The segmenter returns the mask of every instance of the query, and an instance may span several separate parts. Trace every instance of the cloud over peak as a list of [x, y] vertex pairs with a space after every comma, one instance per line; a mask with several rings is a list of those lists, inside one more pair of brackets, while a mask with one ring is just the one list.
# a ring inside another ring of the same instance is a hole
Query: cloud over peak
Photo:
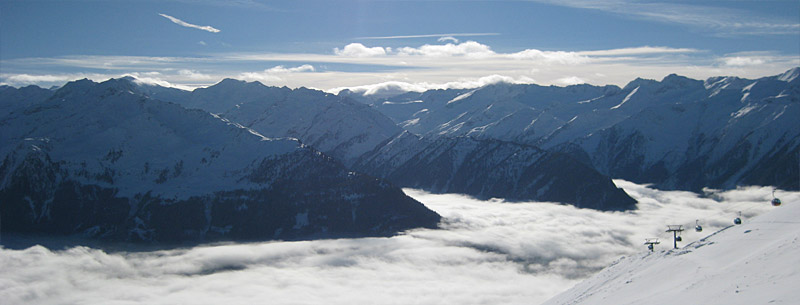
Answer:
[[523, 77], [515, 78], [496, 74], [477, 78], [464, 78], [457, 81], [442, 83], [419, 82], [413, 83], [401, 81], [389, 81], [375, 84], [347, 87], [334, 88], [327, 91], [338, 94], [341, 91], [346, 89], [351, 91], [368, 95], [386, 95], [397, 94], [405, 92], [423, 92], [428, 90], [447, 89], [465, 89], [476, 88], [488, 85], [500, 83], [517, 84], [530, 84], [536, 81], [528, 77]]
[[267, 83], [281, 81], [285, 79], [281, 75], [287, 75], [293, 73], [311, 72], [315, 72], [316, 70], [313, 66], [308, 64], [305, 64], [300, 66], [287, 68], [281, 65], [270, 68], [265, 70], [261, 72], [245, 72], [240, 74], [238, 78], [250, 81], [259, 81]]
[[221, 31], [211, 26], [201, 26], [189, 23], [175, 17], [161, 13], [159, 13], [159, 15], [168, 19], [174, 23], [182, 26], [192, 28], [199, 29], [205, 31], [206, 31], [213, 33], [217, 33]]

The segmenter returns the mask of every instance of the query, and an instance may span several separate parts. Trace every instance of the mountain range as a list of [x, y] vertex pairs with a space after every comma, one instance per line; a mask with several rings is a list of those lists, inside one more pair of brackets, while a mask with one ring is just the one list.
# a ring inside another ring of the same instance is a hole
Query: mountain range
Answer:
[[[405, 137], [409, 133], [374, 106], [363, 104], [364, 97], [332, 94], [305, 88], [292, 89], [265, 86], [260, 83], [225, 79], [216, 85], [191, 91], [184, 91], [143, 84], [139, 84], [145, 94], [154, 98], [163, 98], [191, 109], [201, 109], [270, 137], [293, 137], [334, 158], [353, 170], [386, 179], [397, 186], [420, 188], [435, 192], [458, 192], [482, 198], [496, 197], [517, 201], [556, 201], [580, 206], [614, 210], [634, 209], [635, 201], [612, 183], [610, 178], [599, 173], [590, 166], [578, 166], [572, 155], [542, 150], [530, 145], [520, 146], [513, 142], [500, 142], [502, 147], [487, 148], [488, 142], [463, 136], [427, 137], [421, 141], [392, 141], [398, 137]], [[497, 153], [494, 161], [471, 159], [481, 157], [476, 146], [442, 145], [444, 141], [480, 144], [483, 150], [490, 149]], [[430, 150], [437, 150], [437, 158], [415, 163], [404, 163], [413, 156]], [[521, 149], [535, 151], [536, 159], [506, 158]], [[558, 168], [564, 164], [571, 164], [570, 179], [563, 179], [568, 175]], [[442, 172], [432, 173], [430, 169], [437, 161]], [[500, 161], [504, 167], [527, 169], [501, 172]], [[401, 170], [405, 172], [408, 179], [399, 178]], [[549, 162], [536, 162], [537, 168], [531, 166], [536, 160]], [[395, 166], [390, 169], [385, 168], [389, 163]], [[398, 143], [410, 145], [401, 148]], [[429, 145], [437, 142], [438, 148]], [[384, 163], [390, 156], [394, 159]], [[399, 148], [404, 154], [396, 153]], [[376, 158], [376, 152], [382, 155]]]
[[0, 87], [0, 206], [3, 228], [21, 232], [75, 234], [124, 240], [169, 241], [192, 240], [296, 239], [345, 236], [385, 236], [416, 227], [435, 227], [440, 217], [406, 195], [397, 187], [412, 187], [440, 193], [449, 192], [514, 201], [552, 201], [601, 210], [634, 210], [636, 202], [610, 180], [614, 177], [663, 188], [699, 191], [706, 187], [731, 188], [741, 185], [767, 185], [797, 190], [800, 172], [800, 67], [779, 75], [752, 80], [733, 77], [715, 77], [702, 81], [671, 74], [660, 81], [637, 79], [623, 87], [582, 85], [563, 87], [499, 83], [472, 89], [455, 89], [373, 96], [346, 90], [335, 94], [304, 88], [291, 89], [229, 79], [209, 87], [188, 91], [148, 84], [128, 76], [99, 83], [87, 80], [75, 81], [57, 89]]
[[[348, 236], [385, 236], [416, 227], [436, 227], [440, 217], [387, 182], [348, 170], [338, 161], [292, 138], [268, 138], [255, 131], [205, 111], [187, 109], [177, 104], [153, 99], [142, 93], [138, 85], [127, 79], [114, 79], [101, 83], [84, 80], [72, 82], [52, 93], [47, 99], [21, 101], [0, 119], [0, 157], [0, 211], [4, 230], [23, 233], [74, 234], [118, 240], [171, 242], [223, 240], [299, 239]], [[39, 93], [27, 95], [29, 89], [22, 88], [17, 95], [40, 99]]]
[[412, 92], [389, 97], [372, 97], [347, 91], [339, 93], [371, 105], [408, 131], [424, 138], [459, 137], [499, 140], [568, 154], [604, 175], [640, 183], [650, 183], [659, 188], [700, 191], [705, 187], [730, 189], [740, 185], [770, 185], [786, 189], [797, 189], [800, 163], [800, 125], [797, 120], [800, 115], [800, 68], [794, 68], [780, 75], [751, 80], [735, 77], [715, 77], [702, 81], [671, 74], [660, 81], [637, 79], [623, 87], [582, 85], [562, 87], [500, 83], [475, 89], [449, 90], [433, 90], [420, 93]]

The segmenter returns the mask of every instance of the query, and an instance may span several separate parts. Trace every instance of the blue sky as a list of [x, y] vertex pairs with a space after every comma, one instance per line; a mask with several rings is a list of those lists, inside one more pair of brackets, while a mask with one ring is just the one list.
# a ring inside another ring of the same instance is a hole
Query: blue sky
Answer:
[[637, 77], [660, 79], [671, 72], [699, 79], [717, 75], [756, 77], [778, 74], [800, 64], [800, 1], [635, 1], [631, 0], [437, 1], [307, 1], [211, 0], [189, 1], [29, 1], [6, 0], [0, 3], [0, 82], [16, 86], [31, 84], [50, 86], [85, 77], [98, 81], [130, 74], [144, 81], [185, 88], [210, 85], [226, 77], [260, 81], [269, 85], [304, 86], [329, 90], [346, 87], [398, 86], [414, 90], [445, 87], [468, 87], [496, 81], [564, 85], [579, 83], [623, 85]]

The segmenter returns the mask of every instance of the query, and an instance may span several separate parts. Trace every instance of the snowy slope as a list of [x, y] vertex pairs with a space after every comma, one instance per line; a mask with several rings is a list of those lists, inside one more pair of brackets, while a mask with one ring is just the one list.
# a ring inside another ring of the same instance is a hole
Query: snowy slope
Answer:
[[378, 144], [402, 131], [388, 118], [366, 105], [344, 98], [305, 88], [288, 91], [280, 100], [267, 95], [257, 102], [243, 103], [219, 115], [239, 123], [268, 136], [293, 137], [349, 165], [359, 156], [371, 150]]
[[0, 119], [0, 209], [4, 230], [32, 233], [75, 234], [126, 240], [287, 239], [332, 236], [385, 235], [416, 226], [435, 226], [440, 217], [386, 182], [347, 170], [334, 160], [290, 138], [267, 138], [252, 130], [201, 110], [188, 110], [178, 105], [149, 98], [129, 79], [114, 79], [101, 83], [84, 80], [68, 83], [48, 99]]
[[307, 88], [290, 89], [286, 87], [269, 87], [257, 82], [247, 82], [230, 79], [225, 79], [212, 86], [181, 93], [174, 89], [142, 84], [139, 84], [139, 90], [154, 98], [177, 103], [187, 108], [204, 110], [218, 115], [223, 118], [247, 127], [267, 137], [292, 137], [325, 153], [346, 164], [350, 164], [360, 155], [372, 149], [379, 143], [402, 131], [390, 119], [368, 106], [346, 97], [342, 97]]
[[654, 253], [644, 251], [634, 256], [622, 258], [599, 273], [543, 304], [796, 304], [800, 297], [800, 268], [800, 215], [800, 196], [795, 195], [790, 198], [783, 198], [784, 204], [769, 212], [750, 219], [745, 219], [742, 225], [728, 227], [693, 243], [683, 246], [676, 250], [663, 250], [670, 247], [672, 242], [663, 240]]

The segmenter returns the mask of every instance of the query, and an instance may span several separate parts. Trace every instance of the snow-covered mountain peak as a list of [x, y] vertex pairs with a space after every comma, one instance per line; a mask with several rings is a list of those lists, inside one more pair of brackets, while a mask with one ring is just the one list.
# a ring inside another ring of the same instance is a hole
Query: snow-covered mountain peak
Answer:
[[53, 97], [56, 98], [64, 97], [75, 94], [82, 94], [93, 88], [96, 83], [86, 78], [78, 80], [72, 81], [67, 83], [56, 91]]
[[785, 72], [777, 77], [778, 80], [787, 82], [791, 82], [798, 78], [799, 75], [800, 77], [800, 67], [796, 67], [794, 68], [789, 70]]
[[663, 86], [675, 88], [692, 89], [699, 87], [703, 88], [703, 81], [687, 78], [689, 77], [682, 76], [675, 74], [671, 74], [662, 79], [661, 83]]
[[262, 87], [267, 87], [261, 83], [256, 81], [248, 82], [247, 81], [230, 78], [226, 78], [211, 86], [217, 86], [217, 88], [236, 88], [247, 85], [247, 86]]
[[651, 85], [655, 85], [659, 83], [658, 81], [652, 79], [636, 78], [636, 79], [632, 81], [625, 85], [622, 89], [624, 91], [631, 91], [638, 87], [646, 86]]
[[60, 100], [69, 99], [76, 96], [83, 96], [88, 94], [89, 96], [104, 97], [114, 95], [121, 93], [134, 94], [145, 94], [146, 90], [139, 84], [135, 78], [127, 76], [120, 78], [114, 78], [98, 83], [88, 79], [83, 79], [67, 83], [55, 92], [52, 99], [56, 99]]
[[704, 83], [704, 87], [708, 90], [714, 92], [718, 92], [723, 89], [739, 90], [745, 87], [754, 81], [746, 79], [730, 76], [720, 76], [718, 77], [712, 77], [707, 79]]
[[98, 84], [99, 89], [112, 89], [120, 91], [132, 91], [137, 90], [140, 86], [136, 81], [136, 79], [131, 77], [124, 77], [122, 78], [110, 79]]

